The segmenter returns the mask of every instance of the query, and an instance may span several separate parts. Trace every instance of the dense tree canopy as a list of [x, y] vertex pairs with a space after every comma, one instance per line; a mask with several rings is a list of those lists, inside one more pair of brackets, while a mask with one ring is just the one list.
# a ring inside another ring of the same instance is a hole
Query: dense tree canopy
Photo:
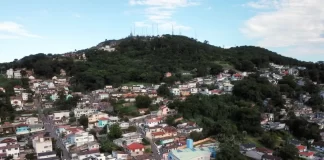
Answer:
[[[163, 38], [153, 37], [154, 38], [144, 37], [130, 37], [115, 41], [105, 41], [97, 46], [100, 47], [107, 45], [115, 45], [116, 51], [111, 52], [100, 50], [96, 47], [78, 51], [74, 54], [85, 54], [88, 61], [80, 61], [72, 58], [49, 54], [39, 54], [27, 56], [19, 60], [9, 63], [0, 64], [0, 67], [7, 69], [12, 67], [15, 68], [22, 68], [33, 69], [37, 76], [50, 78], [55, 75], [59, 74], [61, 69], [65, 70], [69, 76], [73, 76], [71, 81], [75, 90], [81, 91], [90, 90], [101, 88], [105, 85], [118, 85], [132, 81], [139, 82], [158, 83], [164, 81], [168, 83], [172, 83], [178, 80], [186, 80], [188, 75], [180, 74], [184, 71], [189, 72], [194, 76], [203, 76], [209, 74], [217, 74], [224, 69], [219, 63], [231, 65], [236, 69], [242, 71], [255, 71], [255, 67], [261, 68], [266, 67], [272, 62], [277, 64], [305, 66], [308, 69], [301, 71], [301, 74], [319, 82], [324, 82], [324, 65], [298, 61], [298, 60], [282, 56], [268, 50], [262, 48], [249, 46], [236, 47], [228, 49], [212, 46], [207, 43], [202, 43], [190, 38], [179, 36], [163, 35]], [[175, 76], [164, 78], [166, 72], [176, 73]]]

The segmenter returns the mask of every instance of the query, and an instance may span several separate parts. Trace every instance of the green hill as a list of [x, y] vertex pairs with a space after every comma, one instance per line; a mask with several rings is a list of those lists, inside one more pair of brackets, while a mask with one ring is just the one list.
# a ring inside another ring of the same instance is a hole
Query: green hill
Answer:
[[[246, 46], [237, 47], [226, 49], [210, 45], [206, 42], [199, 42], [194, 39], [183, 36], [178, 36], [164, 35], [160, 37], [129, 37], [118, 40], [107, 40], [92, 48], [78, 51], [72, 54], [79, 55], [86, 55], [88, 61], [77, 61], [70, 57], [65, 57], [61, 55], [41, 54], [31, 55], [10, 63], [0, 64], [5, 68], [23, 68], [34, 69], [34, 72], [39, 76], [51, 78], [50, 77], [59, 74], [60, 69], [64, 69], [69, 76], [73, 76], [71, 82], [76, 90], [88, 90], [100, 88], [107, 84], [118, 85], [129, 82], [158, 83], [162, 81], [172, 82], [176, 80], [186, 80], [188, 77], [180, 75], [183, 72], [191, 72], [193, 76], [203, 76], [211, 73], [214, 74], [218, 72], [220, 68], [231, 68], [243, 71], [252, 71], [257, 67], [267, 67], [270, 62], [286, 65], [292, 65], [305, 66], [310, 68], [316, 64], [299, 61], [295, 59], [283, 56], [260, 47]], [[117, 50], [111, 52], [105, 51], [99, 48], [109, 45]], [[172, 72], [174, 76], [167, 79], [163, 78], [165, 72]]]

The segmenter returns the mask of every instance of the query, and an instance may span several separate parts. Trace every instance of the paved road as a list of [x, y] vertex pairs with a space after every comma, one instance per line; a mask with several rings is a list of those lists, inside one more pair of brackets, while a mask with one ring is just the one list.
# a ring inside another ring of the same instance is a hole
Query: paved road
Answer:
[[34, 102], [36, 107], [37, 107], [39, 115], [39, 117], [43, 122], [44, 123], [45, 131], [50, 133], [51, 137], [54, 137], [52, 138], [56, 139], [56, 147], [60, 148], [62, 151], [62, 156], [61, 156], [63, 160], [69, 160], [71, 159], [69, 153], [63, 144], [62, 139], [56, 135], [55, 130], [55, 126], [53, 121], [47, 116], [43, 115], [41, 105], [40, 97], [36, 98], [35, 98]]
[[140, 127], [136, 125], [137, 131], [139, 133], [142, 135], [142, 138], [148, 140], [151, 144], [151, 149], [153, 153], [153, 156], [154, 160], [160, 160], [164, 157], [158, 153], [160, 153], [158, 148], [156, 146], [152, 140], [148, 139], [145, 135], [145, 131]]

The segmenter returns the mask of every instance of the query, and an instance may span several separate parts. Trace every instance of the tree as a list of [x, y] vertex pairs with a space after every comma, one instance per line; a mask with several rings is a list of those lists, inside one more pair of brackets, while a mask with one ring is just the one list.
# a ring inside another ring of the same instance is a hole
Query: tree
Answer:
[[264, 133], [262, 136], [261, 140], [260, 140], [262, 144], [263, 144], [267, 147], [272, 148], [270, 149], [274, 149], [278, 143], [278, 137], [276, 135], [269, 133]]
[[139, 108], [147, 108], [151, 105], [152, 101], [150, 98], [151, 97], [145, 96], [140, 95], [135, 98], [136, 100], [135, 105]]
[[79, 124], [83, 126], [84, 128], [88, 128], [88, 118], [84, 115], [82, 115], [79, 120]]
[[294, 160], [298, 158], [298, 150], [295, 146], [291, 144], [288, 144], [284, 146], [279, 150], [279, 153], [280, 157], [286, 160]]
[[198, 141], [204, 138], [203, 134], [200, 132], [198, 132], [194, 131], [190, 133], [189, 137], [195, 141]]
[[232, 143], [223, 143], [220, 145], [220, 149], [218, 153], [217, 152], [216, 160], [243, 160], [247, 159], [239, 152], [239, 147], [236, 145]]
[[160, 86], [159, 87], [157, 90], [157, 92], [159, 96], [168, 97], [172, 96], [172, 95], [169, 89], [166, 84], [164, 84]]
[[122, 135], [122, 131], [119, 125], [118, 124], [114, 124], [110, 126], [109, 129], [108, 138], [112, 140], [115, 139], [121, 138]]
[[167, 116], [166, 120], [165, 121], [169, 126], [173, 126], [174, 124], [175, 118], [172, 116]]
[[210, 70], [210, 74], [213, 75], [217, 75], [222, 72], [223, 72], [223, 67], [220, 65], [215, 64], [215, 65], [212, 66]]
[[108, 139], [101, 141], [100, 144], [100, 151], [103, 152], [109, 152], [111, 153], [112, 151], [121, 150], [121, 148], [116, 145], [110, 140], [106, 140]]
[[26, 154], [25, 157], [27, 160], [37, 160], [37, 156], [33, 153], [28, 153], [30, 154]]
[[12, 160], [13, 158], [13, 156], [9, 155], [11, 156], [8, 156], [4, 159], [7, 160]]

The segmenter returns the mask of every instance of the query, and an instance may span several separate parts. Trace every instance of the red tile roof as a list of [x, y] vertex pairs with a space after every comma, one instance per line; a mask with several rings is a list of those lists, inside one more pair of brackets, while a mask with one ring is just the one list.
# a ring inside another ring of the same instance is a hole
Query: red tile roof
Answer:
[[101, 117], [103, 118], [99, 118], [99, 120], [109, 120], [109, 118]]
[[15, 148], [19, 148], [19, 144], [15, 144], [13, 145], [9, 145], [0, 147], [0, 150], [8, 149]]
[[306, 146], [300, 145], [299, 145], [295, 147], [299, 150], [297, 151], [305, 150], [306, 148]]
[[4, 139], [0, 142], [3, 143], [9, 143], [16, 142], [18, 141], [12, 138], [7, 138], [5, 139]]
[[141, 149], [145, 148], [144, 145], [143, 145], [139, 143], [133, 143], [129, 145], [128, 144], [127, 149], [132, 150]]
[[307, 157], [315, 155], [314, 154], [314, 152], [300, 152], [299, 155], [306, 156]]
[[16, 127], [28, 127], [28, 125], [27, 124], [19, 123], [21, 124], [17, 124]]
[[154, 132], [150, 134], [153, 136], [157, 136], [164, 135], [164, 132]]
[[172, 133], [177, 132], [177, 129], [175, 127], [171, 126], [167, 126], [163, 128], [164, 131], [168, 133]]

